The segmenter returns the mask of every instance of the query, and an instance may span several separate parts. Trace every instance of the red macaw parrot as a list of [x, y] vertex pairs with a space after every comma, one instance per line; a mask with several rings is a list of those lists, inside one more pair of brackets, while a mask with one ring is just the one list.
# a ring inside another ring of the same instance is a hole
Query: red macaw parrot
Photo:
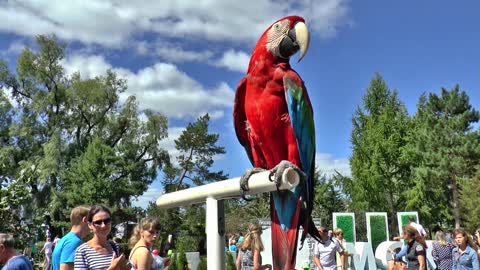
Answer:
[[309, 33], [303, 18], [298, 16], [290, 16], [279, 20], [269, 27], [261, 37], [256, 46], [251, 57], [246, 77], [241, 80], [237, 88], [233, 115], [236, 133], [240, 142], [244, 147], [252, 164], [257, 168], [277, 170], [276, 177], [281, 177], [279, 171], [293, 165], [303, 172], [303, 178], [299, 185], [291, 190], [272, 192], [271, 201], [273, 269], [295, 269], [296, 251], [299, 225], [303, 226], [304, 232], [301, 237], [302, 243], [308, 233], [318, 240], [319, 236], [311, 217], [314, 198], [314, 190], [313, 179], [315, 164], [315, 136], [313, 110], [303, 81], [297, 73], [290, 67], [289, 58], [300, 50], [300, 61], [308, 50], [309, 44]]

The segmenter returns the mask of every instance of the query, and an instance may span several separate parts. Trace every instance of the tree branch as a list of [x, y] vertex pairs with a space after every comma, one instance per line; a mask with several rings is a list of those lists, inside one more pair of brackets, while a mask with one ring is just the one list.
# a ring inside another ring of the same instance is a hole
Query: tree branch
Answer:
[[[184, 170], [181, 177], [179, 179], [176, 189], [176, 191], [178, 191], [183, 181], [186, 176], [187, 170], [188, 172], [187, 168], [184, 168]], [[191, 160], [193, 155], [193, 150], [195, 149], [192, 147], [190, 151], [189, 157], [184, 161], [187, 162]]]

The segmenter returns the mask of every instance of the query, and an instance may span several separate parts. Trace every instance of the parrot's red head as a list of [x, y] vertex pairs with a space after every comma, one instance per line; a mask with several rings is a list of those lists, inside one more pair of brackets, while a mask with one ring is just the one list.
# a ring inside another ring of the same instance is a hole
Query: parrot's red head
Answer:
[[270, 26], [263, 34], [257, 44], [252, 56], [252, 60], [264, 57], [269, 54], [275, 59], [284, 60], [288, 61], [291, 56], [300, 51], [300, 55], [299, 62], [303, 58], [308, 50], [310, 39], [308, 30], [305, 24], [305, 20], [301, 17], [297, 16], [288, 16], [277, 21]]

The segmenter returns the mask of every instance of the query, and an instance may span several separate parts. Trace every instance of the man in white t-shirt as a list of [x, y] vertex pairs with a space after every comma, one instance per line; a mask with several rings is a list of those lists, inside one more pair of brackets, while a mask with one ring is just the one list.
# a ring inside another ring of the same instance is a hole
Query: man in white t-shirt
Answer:
[[338, 241], [332, 240], [328, 237], [328, 231], [325, 227], [321, 226], [318, 230], [321, 237], [321, 242], [317, 242], [314, 249], [314, 261], [316, 266], [316, 270], [336, 270], [337, 265], [336, 264], [336, 252], [343, 254], [344, 250], [342, 248], [339, 244]]
[[426, 237], [427, 234], [424, 228], [421, 224], [415, 222], [415, 218], [413, 216], [409, 216], [409, 225], [410, 225], [416, 228], [418, 232], [422, 237]]

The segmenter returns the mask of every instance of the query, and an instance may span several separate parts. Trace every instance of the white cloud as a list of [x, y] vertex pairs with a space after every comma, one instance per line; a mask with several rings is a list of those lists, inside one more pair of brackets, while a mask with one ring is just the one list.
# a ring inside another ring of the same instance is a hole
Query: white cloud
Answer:
[[167, 150], [171, 157], [171, 162], [176, 162], [176, 158], [179, 154], [180, 152], [175, 148], [175, 144], [174, 140], [178, 139], [182, 133], [185, 128], [186, 127], [169, 127], [168, 130], [168, 136], [165, 140], [160, 141], [159, 146], [166, 150]]
[[122, 95], [124, 99], [128, 95], [135, 95], [139, 103], [141, 109], [149, 109], [161, 112], [168, 117], [183, 119], [195, 118], [208, 112], [215, 116], [219, 117], [224, 116], [220, 113], [224, 108], [233, 106], [234, 92], [226, 83], [222, 82], [213, 89], [206, 89], [198, 82], [190, 77], [185, 73], [179, 70], [175, 65], [163, 63], [158, 63], [152, 66], [144, 68], [135, 74], [131, 73], [127, 75], [128, 85], [128, 91]]
[[142, 41], [135, 42], [134, 48], [137, 53], [141, 55], [147, 55], [159, 57], [159, 58], [168, 62], [178, 63], [189, 62], [206, 62], [214, 56], [214, 52], [209, 50], [201, 50], [197, 51], [193, 50], [188, 50], [183, 48], [181, 43], [172, 43], [163, 39], [152, 42]]
[[322, 174], [326, 174], [328, 178], [329, 177], [334, 175], [336, 171], [343, 175], [351, 177], [351, 172], [349, 160], [347, 159], [334, 159], [332, 155], [331, 154], [321, 153], [316, 153], [316, 164], [318, 168]]
[[34, 36], [40, 34], [55, 34], [61, 38], [68, 40], [76, 40], [87, 43], [94, 43], [103, 44], [110, 47], [122, 47], [122, 42], [125, 42], [137, 27], [135, 23], [136, 18], [125, 12], [123, 8], [112, 1], [69, 1], [27, 0], [22, 2], [16, 1], [2, 1], [0, 4], [0, 17], [3, 21], [0, 25], [0, 30], [11, 32], [21, 35], [30, 36]]
[[93, 78], [96, 76], [103, 75], [107, 69], [113, 69], [121, 76], [127, 79], [128, 85], [127, 91], [121, 94], [120, 98], [124, 101], [129, 95], [135, 95], [141, 109], [149, 109], [162, 113], [168, 117], [180, 119], [193, 119], [206, 113], [210, 113], [211, 119], [223, 118], [223, 109], [228, 108], [233, 106], [234, 94], [234, 90], [228, 86], [225, 82], [219, 82], [217, 86], [211, 89], [204, 88], [200, 83], [181, 71], [174, 64], [160, 63], [144, 68], [135, 73], [125, 69], [117, 68], [112, 67], [103, 57], [95, 55], [91, 56], [73, 55], [62, 62], [68, 75], [78, 70], [83, 78]]
[[95, 43], [114, 48], [128, 47], [131, 42], [145, 33], [155, 33], [163, 37], [172, 37], [180, 39], [202, 39], [219, 41], [252, 42], [256, 41], [261, 33], [273, 22], [285, 15], [297, 13], [305, 16], [312, 29], [322, 36], [330, 36], [335, 34], [337, 28], [348, 20], [348, 0], [325, 0], [321, 1], [309, 0], [292, 1], [260, 0], [228, 1], [218, 0], [214, 1], [208, 0], [188, 1], [166, 0], [158, 1], [150, 0], [128, 1], [100, 0], [84, 1], [73, 1], [27, 0], [23, 1], [0, 1], [0, 17], [3, 21], [0, 25], [0, 30], [30, 37], [40, 34], [55, 34], [63, 39], [79, 41], [87, 44]]
[[232, 49], [227, 51], [223, 54], [223, 55], [221, 59], [217, 60], [214, 64], [215, 66], [228, 68], [228, 70], [242, 72], [242, 73], [246, 73], [250, 59], [250, 57], [247, 53], [240, 51], [236, 51]]
[[199, 62], [207, 60], [213, 56], [213, 52], [209, 51], [202, 51], [196, 52], [198, 51], [185, 50], [178, 46], [166, 45], [168, 46], [157, 46], [155, 49], [155, 54], [165, 60], [175, 62], [177, 63], [182, 62], [192, 62], [194, 61]]
[[22, 42], [18, 41], [13, 41], [9, 46], [7, 50], [7, 53], [9, 53], [17, 55], [21, 53], [27, 46]]
[[312, 0], [299, 0], [298, 6], [293, 8], [294, 14], [301, 14], [305, 18], [307, 23], [313, 32], [324, 38], [333, 37], [337, 32], [339, 27], [345, 25], [351, 25], [353, 24], [352, 20], [348, 17], [349, 13], [349, 0], [324, 0], [320, 1]]
[[66, 73], [71, 75], [75, 72], [80, 72], [82, 78], [92, 79], [98, 76], [104, 75], [107, 70], [113, 68], [110, 64], [106, 62], [105, 57], [97, 55], [86, 56], [78, 54], [74, 54], [74, 55], [62, 60], [61, 64], [65, 69]]
[[163, 190], [157, 188], [152, 185], [150, 185], [146, 192], [145, 192], [135, 200], [132, 201], [132, 205], [138, 207], [144, 208], [145, 210], [148, 206], [150, 202], [154, 202], [159, 198], [162, 193], [163, 195]]

